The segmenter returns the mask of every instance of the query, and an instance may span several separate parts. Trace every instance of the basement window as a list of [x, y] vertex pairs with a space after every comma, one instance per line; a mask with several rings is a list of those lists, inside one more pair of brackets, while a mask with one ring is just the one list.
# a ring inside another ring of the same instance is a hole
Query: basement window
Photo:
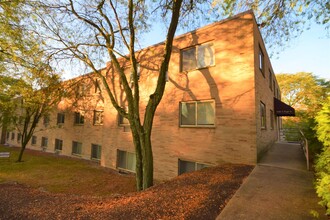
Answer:
[[73, 141], [72, 142], [72, 154], [75, 155], [81, 155], [82, 151], [82, 144], [81, 142]]
[[100, 160], [101, 158], [101, 145], [96, 144], [92, 144], [91, 147], [91, 159], [96, 160]]
[[135, 172], [136, 162], [136, 157], [135, 153], [131, 153], [126, 151], [118, 150], [117, 151], [117, 168], [120, 169], [126, 170], [131, 172]]
[[61, 151], [63, 146], [63, 140], [57, 139], [55, 139], [55, 151]]
[[195, 171], [200, 170], [204, 168], [205, 168], [210, 166], [202, 163], [187, 161], [179, 159], [178, 165], [179, 169], [178, 173], [179, 173], [180, 176], [181, 174]]

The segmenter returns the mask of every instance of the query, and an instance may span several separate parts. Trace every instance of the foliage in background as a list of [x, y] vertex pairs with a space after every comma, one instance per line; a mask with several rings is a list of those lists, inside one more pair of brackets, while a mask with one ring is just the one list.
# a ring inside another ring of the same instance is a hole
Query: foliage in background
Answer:
[[330, 215], [330, 96], [325, 104], [324, 102], [323, 108], [320, 110], [315, 118], [318, 125], [315, 127], [319, 141], [323, 143], [323, 152], [319, 156], [315, 167], [316, 169], [316, 177], [317, 175], [316, 185], [317, 193], [321, 200], [320, 204], [327, 208], [327, 214]]
[[320, 153], [322, 148], [322, 144], [318, 139], [314, 128], [316, 125], [315, 117], [318, 111], [321, 109], [322, 105], [326, 100], [330, 93], [330, 82], [324, 79], [321, 79], [311, 73], [301, 72], [293, 74], [275, 74], [280, 87], [282, 96], [281, 97], [282, 101], [286, 103], [295, 108], [296, 112], [296, 117], [289, 117], [283, 118], [283, 128], [295, 130], [299, 129], [302, 130], [309, 143], [309, 148], [312, 160], [316, 154]]
[[55, 74], [50, 64], [50, 59], [43, 47], [44, 43], [42, 38], [33, 31], [29, 29], [32, 26], [27, 22], [31, 12], [26, 5], [26, 1], [22, 0], [16, 0], [12, 1], [0, 1], [0, 8], [0, 86], [0, 122], [3, 132], [16, 129], [20, 134], [21, 152], [17, 160], [21, 163], [24, 150], [27, 144], [31, 138], [40, 119], [58, 102], [61, 95], [59, 88], [60, 76]]

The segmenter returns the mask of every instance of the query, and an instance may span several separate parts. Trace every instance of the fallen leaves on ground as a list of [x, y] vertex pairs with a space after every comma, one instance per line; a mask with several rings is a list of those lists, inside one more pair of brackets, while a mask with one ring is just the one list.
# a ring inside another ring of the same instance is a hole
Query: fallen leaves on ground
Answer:
[[0, 219], [127, 219], [215, 219], [235, 192], [252, 170], [253, 166], [227, 164], [181, 175], [173, 179], [157, 185], [142, 192], [132, 193], [124, 195], [118, 195], [110, 197], [97, 197], [68, 194], [57, 194], [43, 191], [15, 183], [6, 183], [0, 184]]

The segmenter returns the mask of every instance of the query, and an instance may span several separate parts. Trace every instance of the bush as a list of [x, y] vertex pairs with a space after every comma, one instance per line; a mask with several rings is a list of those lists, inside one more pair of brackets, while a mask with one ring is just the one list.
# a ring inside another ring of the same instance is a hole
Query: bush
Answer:
[[316, 183], [316, 187], [317, 193], [321, 200], [320, 204], [324, 206], [327, 210], [325, 214], [330, 215], [330, 96], [325, 104], [324, 104], [322, 110], [318, 113], [316, 117], [315, 117], [317, 124], [315, 128], [317, 135], [318, 139], [323, 143], [323, 152], [320, 154], [315, 167], [316, 169], [316, 174], [317, 178]]

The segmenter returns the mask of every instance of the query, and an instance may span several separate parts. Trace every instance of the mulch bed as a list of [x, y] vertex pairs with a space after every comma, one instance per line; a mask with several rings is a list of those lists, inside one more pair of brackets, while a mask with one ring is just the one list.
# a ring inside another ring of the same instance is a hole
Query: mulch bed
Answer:
[[37, 189], [15, 183], [4, 183], [0, 184], [0, 219], [127, 219], [215, 219], [244, 180], [252, 170], [254, 166], [242, 165], [234, 165], [228, 164], [223, 166], [212, 167], [195, 172], [185, 174], [141, 192], [102, 198], [83, 195], [61, 194], [57, 194], [46, 192], [41, 189]]

